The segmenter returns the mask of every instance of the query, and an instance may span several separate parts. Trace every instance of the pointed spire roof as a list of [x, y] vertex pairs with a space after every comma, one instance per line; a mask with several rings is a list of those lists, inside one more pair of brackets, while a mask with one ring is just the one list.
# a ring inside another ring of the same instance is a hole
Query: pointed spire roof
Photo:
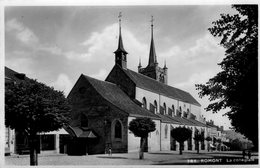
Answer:
[[119, 18], [119, 36], [118, 47], [116, 51], [114, 53], [124, 52], [122, 53], [127, 54], [128, 54], [125, 50], [123, 46], [123, 42], [121, 32], [121, 18], [122, 16], [120, 11], [118, 18]]
[[151, 41], [150, 48], [149, 59], [148, 66], [153, 66], [154, 64], [158, 64], [157, 61], [157, 59], [155, 49], [153, 37], [153, 22], [154, 20], [152, 15], [151, 24]]

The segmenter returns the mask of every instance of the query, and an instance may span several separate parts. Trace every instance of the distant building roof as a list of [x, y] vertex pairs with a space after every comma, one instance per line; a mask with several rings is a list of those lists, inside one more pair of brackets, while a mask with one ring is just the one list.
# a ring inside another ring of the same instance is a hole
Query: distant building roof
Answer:
[[19, 73], [7, 67], [5, 67], [5, 82], [11, 82], [13, 81], [18, 82], [23, 80], [28, 79], [25, 75], [26, 74], [20, 73]]
[[127, 113], [131, 116], [140, 117], [146, 117], [159, 119], [159, 117], [147, 110], [139, 106], [130, 99], [118, 86], [112, 83], [105, 81], [98, 80], [87, 76], [83, 75], [85, 79], [89, 82], [98, 93], [109, 102], [118, 108]]
[[155, 80], [142, 74], [138, 73], [128, 69], [123, 69], [121, 68], [127, 75], [136, 85], [138, 87], [149, 90], [153, 92], [161, 94], [179, 100], [199, 106], [202, 106], [192, 97], [189, 93], [179, 89], [173, 87], [162, 83]]

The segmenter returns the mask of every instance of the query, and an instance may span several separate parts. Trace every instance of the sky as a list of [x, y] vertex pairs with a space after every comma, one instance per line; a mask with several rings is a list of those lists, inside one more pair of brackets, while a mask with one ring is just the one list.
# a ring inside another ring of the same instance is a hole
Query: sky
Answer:
[[224, 111], [214, 114], [203, 109], [210, 103], [205, 96], [202, 100], [198, 95], [198, 91], [195, 88], [195, 84], [205, 83], [222, 69], [217, 65], [224, 57], [224, 48], [219, 45], [220, 39], [212, 36], [208, 30], [212, 26], [212, 22], [220, 18], [220, 13], [236, 13], [229, 5], [203, 5], [135, 6], [130, 6], [7, 6], [4, 8], [5, 48], [5, 66], [48, 85], [62, 91], [67, 95], [81, 74], [87, 75], [102, 80], [104, 80], [114, 65], [114, 52], [117, 48], [118, 40], [118, 14], [122, 11], [122, 36], [125, 50], [128, 52], [127, 59], [127, 67], [132, 70], [137, 71], [137, 67], [140, 59], [143, 67], [147, 66], [151, 33], [151, 15], [153, 15], [154, 21], [154, 42], [159, 66], [163, 67], [165, 60], [168, 68], [168, 84], [188, 92], [202, 105], [201, 110], [202, 115], [208, 120], [213, 119], [216, 125], [223, 125], [226, 130], [231, 126], [227, 117], [221, 116], [226, 112]]

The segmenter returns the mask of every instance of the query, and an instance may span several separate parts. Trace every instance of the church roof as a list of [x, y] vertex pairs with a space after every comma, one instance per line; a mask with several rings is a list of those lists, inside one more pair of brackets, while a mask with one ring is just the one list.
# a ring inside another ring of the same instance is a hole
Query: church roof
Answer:
[[175, 120], [176, 120], [184, 125], [194, 126], [198, 126], [199, 125], [192, 123], [194, 122], [190, 122], [190, 121], [185, 119], [185, 118], [177, 116], [172, 117], [168, 115], [168, 117], [173, 118]]
[[152, 91], [175, 99], [180, 100], [184, 102], [190, 103], [199, 106], [201, 106], [190, 93], [187, 92], [171, 86], [165, 84], [157, 81], [144, 75], [133, 71], [128, 69], [125, 69], [121, 68], [136, 85], [138, 87]]
[[176, 120], [175, 120], [172, 118], [168, 117], [165, 115], [164, 115], [157, 113], [156, 115], [160, 117], [162, 122], [174, 124], [182, 124]]
[[98, 80], [87, 76], [83, 75], [85, 78], [101, 96], [109, 102], [118, 108], [127, 113], [131, 116], [140, 117], [146, 117], [159, 119], [159, 117], [147, 110], [139, 106], [130, 99], [118, 86], [112, 83], [105, 81]]
[[192, 122], [198, 126], [205, 127], [209, 127], [207, 125], [197, 120], [191, 119], [186, 119], [189, 120], [191, 122]]
[[207, 127], [207, 125], [199, 121], [195, 120], [182, 117], [176, 116], [173, 117], [169, 115], [164, 115], [167, 117], [173, 120], [175, 120], [175, 121], [184, 125], [195, 126]]

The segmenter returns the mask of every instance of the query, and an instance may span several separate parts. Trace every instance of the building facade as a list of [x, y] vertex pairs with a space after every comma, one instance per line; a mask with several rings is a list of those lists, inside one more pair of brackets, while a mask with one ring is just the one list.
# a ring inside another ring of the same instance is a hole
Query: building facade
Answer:
[[[186, 127], [192, 129], [192, 135], [189, 140], [185, 142], [184, 150], [196, 150], [198, 147], [193, 138], [196, 131], [203, 132], [205, 137], [207, 137], [209, 128], [205, 123], [201, 114], [201, 105], [189, 93], [177, 88], [167, 85], [168, 79], [168, 69], [165, 64], [163, 68], [159, 67], [155, 50], [153, 35], [153, 23], [151, 26], [151, 41], [148, 65], [143, 68], [139, 62], [138, 73], [127, 68], [127, 51], [124, 49], [121, 31], [121, 22], [119, 22], [119, 34], [118, 47], [115, 53], [115, 64], [105, 81], [101, 81], [82, 74], [67, 97], [73, 108], [72, 113], [73, 118], [70, 124], [70, 128], [71, 132], [81, 132], [81, 134], [74, 134], [75, 140], [81, 142], [71, 148], [78, 148], [85, 149], [82, 153], [94, 154], [99, 153], [106, 153], [108, 148], [112, 148], [112, 152], [130, 152], [139, 150], [140, 142], [140, 138], [135, 136], [128, 128], [129, 123], [134, 119], [138, 117], [149, 117], [156, 123], [156, 130], [150, 133], [147, 139], [146, 151], [163, 151], [178, 150], [179, 145], [170, 135], [171, 129], [180, 126]], [[202, 142], [200, 146], [200, 150], [207, 150], [206, 143]], [[92, 137], [88, 136], [90, 132], [96, 136]]]
[[[71, 136], [68, 132], [63, 129], [61, 129], [57, 131], [47, 132], [43, 132], [38, 134], [38, 153], [67, 153], [67, 146], [68, 142], [71, 137]], [[5, 127], [5, 155], [20, 154], [28, 154], [29, 152], [29, 142], [28, 138], [26, 134], [20, 131], [15, 130], [8, 127]], [[21, 73], [19, 73], [7, 67], [5, 67], [5, 84], [9, 83], [13, 83], [17, 84], [25, 80], [29, 79], [25, 74]]]

